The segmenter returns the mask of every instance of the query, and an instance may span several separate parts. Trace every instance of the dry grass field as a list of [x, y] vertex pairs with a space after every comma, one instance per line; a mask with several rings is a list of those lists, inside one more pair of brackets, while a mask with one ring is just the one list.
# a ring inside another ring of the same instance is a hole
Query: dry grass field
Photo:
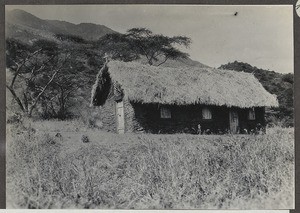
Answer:
[[130, 209], [283, 209], [294, 208], [294, 129], [270, 128], [265, 135], [195, 135], [181, 134], [169, 135], [129, 134], [119, 135], [98, 130], [85, 128], [80, 122], [76, 121], [51, 121], [35, 122], [27, 121], [20, 124], [7, 124], [7, 202], [8, 208], [107, 208]]

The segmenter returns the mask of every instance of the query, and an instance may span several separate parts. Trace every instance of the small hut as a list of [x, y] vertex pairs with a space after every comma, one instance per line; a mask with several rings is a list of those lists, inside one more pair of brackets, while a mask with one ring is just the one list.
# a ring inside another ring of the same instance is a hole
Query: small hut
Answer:
[[278, 102], [276, 96], [266, 91], [253, 74], [212, 68], [184, 67], [174, 68], [145, 65], [135, 62], [130, 62], [110, 61], [104, 65], [98, 74], [97, 79], [92, 91], [91, 104], [95, 106], [99, 106], [98, 110], [100, 117], [104, 129], [120, 133], [129, 132], [170, 133], [178, 133], [182, 132], [186, 133], [207, 134], [231, 133], [235, 134], [240, 133], [247, 133], [259, 129], [264, 129], [265, 125], [265, 107], [278, 107]]

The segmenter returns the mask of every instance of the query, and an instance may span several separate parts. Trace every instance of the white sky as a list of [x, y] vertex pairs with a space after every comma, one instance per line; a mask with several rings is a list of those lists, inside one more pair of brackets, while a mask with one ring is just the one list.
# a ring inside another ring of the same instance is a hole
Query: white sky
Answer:
[[[193, 59], [210, 66], [217, 67], [223, 64], [237, 60], [248, 63], [259, 68], [268, 69], [283, 73], [293, 72], [293, 6], [218, 6], [184, 5], [16, 5], [5, 7], [9, 10], [14, 9], [22, 9], [33, 14], [42, 19], [51, 19], [68, 21], [76, 24], [84, 22], [100, 24], [104, 25], [116, 31], [123, 33], [128, 29], [135, 27], [147, 27], [155, 33], [159, 33], [170, 36], [183, 35], [190, 37], [193, 42], [189, 49], [183, 49], [183, 51], [188, 52]], [[239, 14], [234, 16], [235, 11]]]

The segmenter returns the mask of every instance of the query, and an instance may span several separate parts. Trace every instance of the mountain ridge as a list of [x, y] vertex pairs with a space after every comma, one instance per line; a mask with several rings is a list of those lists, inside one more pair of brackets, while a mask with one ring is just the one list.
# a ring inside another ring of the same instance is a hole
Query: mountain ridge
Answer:
[[[15, 9], [16, 10], [7, 11], [5, 15], [6, 21], [6, 37], [14, 37], [17, 31], [21, 28], [20, 30], [24, 30], [24, 27], [30, 28], [30, 30], [35, 31], [39, 31], [41, 30], [53, 35], [58, 34], [68, 34], [81, 37], [86, 40], [96, 40], [105, 35], [111, 33], [115, 33], [117, 32], [103, 25], [92, 23], [83, 23], [75, 24], [70, 22], [58, 20], [53, 20], [41, 19], [23, 10]], [[14, 28], [14, 30], [11, 29]]]

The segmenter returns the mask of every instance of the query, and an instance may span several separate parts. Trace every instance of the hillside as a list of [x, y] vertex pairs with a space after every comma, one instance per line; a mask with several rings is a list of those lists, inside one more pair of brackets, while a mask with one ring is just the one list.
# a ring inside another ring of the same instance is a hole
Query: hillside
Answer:
[[53, 39], [55, 34], [68, 34], [81, 37], [86, 40], [96, 40], [105, 35], [111, 33], [116, 33], [113, 30], [103, 25], [92, 24], [90, 23], [85, 23], [75, 24], [64, 21], [52, 20], [44, 20], [37, 17], [29, 13], [22, 10], [18, 9], [6, 12], [6, 37], [17, 38], [27, 41], [31, 39], [37, 39], [37, 36], [46, 38]]
[[261, 69], [246, 63], [235, 61], [234, 62], [219, 66], [220, 69], [226, 69], [230, 70], [241, 71], [249, 73], [253, 73], [256, 78], [257, 78], [267, 91], [273, 94], [277, 95], [279, 103], [279, 109], [270, 109], [266, 112], [270, 115], [271, 114], [273, 115], [269, 117], [271, 122], [275, 122], [281, 121], [284, 126], [293, 126], [293, 89], [294, 77], [293, 73], [283, 74], [272, 71]]

